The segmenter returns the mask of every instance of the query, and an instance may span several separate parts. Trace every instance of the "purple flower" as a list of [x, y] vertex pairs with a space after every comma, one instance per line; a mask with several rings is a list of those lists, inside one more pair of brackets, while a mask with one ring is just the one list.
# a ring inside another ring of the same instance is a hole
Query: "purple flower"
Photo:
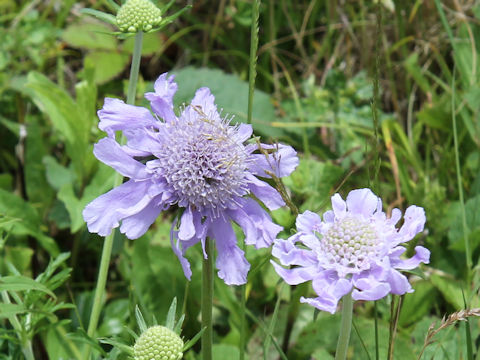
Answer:
[[[177, 89], [173, 76], [167, 77], [166, 72], [158, 78], [154, 86], [155, 92], [145, 94], [151, 105], [153, 115], [148, 109], [126, 104], [121, 100], [106, 98], [104, 108], [97, 113], [100, 119], [99, 128], [109, 134], [95, 145], [94, 154], [101, 161], [115, 169], [129, 180], [88, 204], [82, 213], [90, 231], [106, 236], [121, 223], [120, 231], [132, 240], [144, 234], [162, 211], [176, 204], [183, 209], [182, 216], [173, 223], [171, 231], [171, 241], [173, 249], [180, 261], [186, 277], [190, 280], [191, 274], [190, 264], [184, 257], [186, 250], [197, 243], [201, 243], [205, 253], [205, 241], [207, 236], [215, 240], [218, 253], [216, 265], [219, 270], [218, 275], [228, 284], [244, 284], [250, 266], [237, 242], [231, 221], [237, 222], [245, 234], [245, 242], [258, 248], [269, 247], [282, 228], [272, 222], [271, 218], [255, 199], [259, 199], [271, 210], [285, 205], [278, 192], [272, 186], [257, 177], [269, 178], [268, 171], [280, 177], [289, 175], [299, 163], [294, 149], [284, 145], [261, 145], [270, 155], [260, 152], [256, 140], [244, 143], [252, 137], [252, 126], [246, 124], [230, 125], [230, 119], [222, 117], [217, 110], [213, 96], [208, 88], [198, 89], [190, 105], [186, 106], [178, 117], [173, 111], [173, 97]], [[115, 141], [115, 131], [122, 131], [128, 141], [123, 147]]]
[[300, 301], [314, 306], [318, 309], [334, 313], [341, 297], [351, 292], [354, 300], [378, 300], [390, 293], [400, 295], [413, 291], [406, 277], [397, 270], [413, 270], [422, 262], [429, 263], [430, 251], [420, 245], [415, 247], [415, 255], [409, 259], [399, 258], [407, 249], [399, 244], [409, 241], [422, 231], [426, 220], [423, 208], [411, 205], [405, 212], [403, 225], [398, 229], [394, 226], [401, 218], [400, 209], [394, 209], [389, 219], [382, 210], [382, 202], [369, 188], [350, 191], [345, 202], [338, 193], [332, 197], [332, 210], [325, 212], [322, 220], [317, 214], [308, 211], [298, 216], [296, 223], [298, 232], [286, 240], [275, 239], [272, 254], [279, 259], [282, 265], [294, 267], [287, 269], [272, 261], [277, 273], [291, 286], [311, 280], [313, 288], [318, 297], [314, 298], [301, 298]]

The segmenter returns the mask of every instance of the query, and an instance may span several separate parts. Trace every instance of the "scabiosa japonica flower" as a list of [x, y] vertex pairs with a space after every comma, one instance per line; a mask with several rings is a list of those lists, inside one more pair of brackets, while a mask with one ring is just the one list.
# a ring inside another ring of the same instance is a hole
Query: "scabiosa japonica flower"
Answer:
[[[258, 248], [270, 246], [281, 229], [254, 198], [259, 199], [271, 210], [281, 207], [284, 203], [279, 193], [267, 183], [260, 179], [269, 177], [268, 172], [280, 177], [289, 175], [299, 163], [294, 149], [284, 145], [267, 145], [256, 142], [245, 143], [252, 135], [252, 126], [247, 124], [231, 125], [229, 118], [222, 118], [214, 102], [214, 97], [208, 88], [199, 88], [190, 105], [186, 106], [177, 118], [173, 110], [173, 97], [177, 89], [174, 77], [163, 73], [154, 84], [155, 92], [144, 95], [150, 102], [153, 114], [148, 109], [126, 104], [121, 100], [106, 98], [104, 106], [98, 113], [100, 119], [99, 128], [107, 133], [107, 137], [100, 140], [94, 147], [94, 154], [101, 161], [110, 166], [129, 179], [118, 187], [92, 201], [82, 213], [90, 231], [106, 237], [121, 222], [120, 231], [132, 240], [144, 234], [160, 213], [173, 205], [177, 205], [184, 210], [179, 220], [174, 222], [171, 232], [172, 247], [180, 261], [186, 277], [190, 280], [191, 272], [189, 262], [184, 257], [186, 250], [197, 243], [201, 243], [205, 253], [205, 237], [214, 238], [218, 254], [216, 262], [219, 277], [229, 284], [244, 284], [250, 266], [237, 242], [231, 221], [236, 222], [245, 233], [245, 242]], [[123, 147], [115, 141], [115, 131], [122, 131], [128, 141]]]
[[322, 220], [317, 214], [308, 211], [298, 216], [296, 223], [298, 232], [286, 240], [275, 239], [272, 253], [283, 265], [292, 267], [287, 269], [272, 261], [277, 273], [291, 286], [311, 280], [313, 288], [318, 297], [314, 298], [301, 298], [301, 302], [310, 304], [318, 309], [334, 313], [340, 298], [351, 292], [353, 300], [378, 300], [390, 293], [400, 295], [413, 291], [406, 277], [397, 270], [415, 269], [421, 262], [429, 263], [430, 251], [421, 246], [415, 246], [415, 254], [412, 258], [406, 259], [399, 258], [407, 249], [400, 245], [411, 240], [423, 230], [426, 219], [423, 207], [409, 206], [405, 212], [403, 224], [398, 230], [395, 226], [402, 216], [400, 209], [394, 209], [389, 219], [383, 211], [381, 199], [376, 196], [368, 188], [350, 191], [345, 202], [338, 193], [332, 197], [332, 210], [325, 212]]

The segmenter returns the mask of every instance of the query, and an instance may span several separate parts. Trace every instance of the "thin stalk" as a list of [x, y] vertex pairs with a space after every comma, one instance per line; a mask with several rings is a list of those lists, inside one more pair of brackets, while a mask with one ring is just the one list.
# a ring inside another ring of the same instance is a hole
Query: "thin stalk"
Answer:
[[256, 71], [257, 58], [258, 42], [258, 33], [259, 29], [258, 25], [260, 0], [254, 0], [252, 6], [252, 13], [251, 36], [250, 46], [249, 67], [249, 87], [248, 102], [247, 121], [248, 125], [252, 123], [253, 104], [253, 98], [255, 85]]
[[467, 282], [470, 277], [470, 271], [472, 267], [472, 260], [469, 240], [468, 239], [468, 228], [466, 220], [466, 215], [462, 182], [462, 178], [460, 166], [459, 153], [458, 137], [457, 133], [456, 118], [455, 93], [455, 70], [454, 70], [452, 82], [452, 95], [451, 99], [452, 113], [452, 123], [454, 144], [455, 162], [460, 205], [462, 217], [462, 227], [464, 240], [467, 271]]
[[[255, 87], [258, 41], [258, 34], [259, 28], [258, 24], [259, 18], [259, 12], [260, 0], [254, 0], [252, 6], [251, 42], [250, 43], [249, 68], [249, 87], [248, 98], [247, 121], [248, 125], [252, 123], [253, 105], [253, 100]], [[240, 324], [240, 349], [239, 360], [244, 360], [245, 356], [246, 332], [245, 325], [246, 293], [246, 285], [242, 285], [240, 289], [241, 293]]]
[[378, 331], [378, 316], [377, 305], [377, 301], [374, 301], [374, 324], [375, 344], [375, 359], [378, 360], [379, 360], [379, 350]]
[[[102, 307], [102, 300], [104, 296], [108, 272], [115, 233], [113, 230], [105, 239], [101, 258], [95, 293], [94, 301], [88, 327], [87, 333], [89, 337], [93, 337], [96, 331]], [[140, 63], [143, 37], [143, 32], [138, 32], [135, 37], [134, 49], [131, 66], [128, 90], [127, 95], [127, 104], [134, 104]], [[123, 178], [121, 174], [116, 173], [114, 179], [114, 187], [121, 185]], [[90, 359], [90, 347], [87, 347], [84, 359]], [[122, 145], [125, 141], [123, 134], [120, 142]]]
[[349, 342], [352, 324], [353, 306], [353, 300], [350, 293], [343, 297], [343, 302], [341, 324], [340, 333], [339, 335], [335, 357], [335, 360], [345, 360], [347, 356]]
[[242, 284], [240, 288], [241, 293], [240, 312], [240, 347], [239, 352], [240, 350], [239, 360], [244, 360], [245, 356], [246, 333], [246, 327], [245, 329], [246, 323], [246, 310], [245, 312], [246, 306], [246, 284]]
[[207, 258], [203, 259], [202, 268], [202, 298], [201, 305], [202, 325], [202, 329], [205, 329], [202, 335], [201, 342], [202, 360], [212, 360], [212, 343], [213, 335], [212, 320], [213, 298], [213, 260], [214, 252], [212, 239], [206, 238], [205, 249]]

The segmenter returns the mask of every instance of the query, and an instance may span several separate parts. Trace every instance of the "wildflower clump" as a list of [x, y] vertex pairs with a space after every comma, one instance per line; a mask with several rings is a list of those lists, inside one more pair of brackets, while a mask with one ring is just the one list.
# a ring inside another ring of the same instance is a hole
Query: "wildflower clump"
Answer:
[[118, 11], [116, 18], [117, 25], [122, 32], [127, 32], [134, 33], [138, 31], [143, 31], [147, 32], [158, 26], [162, 20], [162, 11], [154, 5], [150, 0], [128, 0]]
[[144, 331], [137, 340], [134, 346], [134, 360], [180, 360], [183, 356], [182, 349], [184, 344], [181, 338], [173, 331], [163, 326], [153, 326]]
[[345, 202], [338, 193], [332, 197], [332, 210], [325, 212], [322, 219], [315, 213], [308, 211], [298, 216], [296, 223], [298, 232], [286, 240], [279, 239], [275, 240], [272, 252], [273, 256], [279, 259], [281, 265], [271, 261], [278, 274], [291, 286], [311, 280], [314, 291], [318, 294], [316, 298], [300, 298], [301, 302], [310, 304], [318, 309], [335, 313], [339, 299], [351, 292], [353, 300], [378, 300], [390, 293], [400, 295], [414, 291], [406, 277], [397, 270], [412, 270], [422, 263], [429, 263], [430, 251], [422, 246], [416, 246], [414, 256], [408, 259], [401, 258], [407, 249], [400, 244], [410, 241], [423, 230], [426, 219], [423, 207], [411, 206], [406, 209], [403, 224], [398, 230], [395, 226], [402, 216], [400, 209], [393, 209], [390, 219], [382, 210], [382, 201], [369, 188], [350, 191]]

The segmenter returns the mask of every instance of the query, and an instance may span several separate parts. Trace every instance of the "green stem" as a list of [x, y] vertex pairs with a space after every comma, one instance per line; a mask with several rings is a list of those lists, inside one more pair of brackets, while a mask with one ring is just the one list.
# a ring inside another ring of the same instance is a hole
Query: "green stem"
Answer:
[[141, 32], [136, 33], [135, 38], [134, 45], [134, 49], [131, 66], [129, 83], [127, 95], [127, 104], [133, 105], [135, 102], [136, 89], [138, 81], [139, 70], [141, 57], [143, 37], [143, 32], [139, 31]]
[[201, 340], [202, 360], [212, 360], [212, 340], [213, 336], [212, 321], [213, 297], [213, 259], [214, 255], [213, 246], [213, 239], [206, 238], [205, 248], [207, 259], [203, 259], [202, 268], [202, 298], [201, 305], [202, 325], [202, 329], [205, 329]]
[[343, 297], [343, 303], [341, 325], [340, 332], [336, 351], [335, 360], [345, 360], [347, 355], [350, 336], [352, 323], [353, 305], [353, 301], [350, 293]]
[[240, 314], [240, 345], [239, 352], [240, 350], [239, 360], [244, 360], [245, 356], [246, 333], [245, 325], [246, 321], [246, 310], [245, 312], [246, 306], [246, 284], [242, 285], [241, 285], [240, 289], [241, 293]]
[[[95, 293], [94, 301], [88, 327], [87, 333], [89, 337], [93, 337], [96, 331], [103, 303], [102, 300], [104, 297], [107, 278], [114, 238], [115, 234], [115, 230], [112, 231], [105, 239], [100, 264]], [[128, 91], [127, 96], [127, 104], [134, 104], [141, 56], [143, 34], [142, 32], [138, 32], [135, 37], [134, 49], [131, 66]], [[116, 173], [114, 179], [114, 187], [121, 185], [123, 178], [121, 174]], [[84, 359], [89, 359], [91, 349], [87, 346]], [[125, 141], [123, 134], [120, 142], [122, 145]]]
[[258, 41], [258, 33], [259, 29], [258, 25], [259, 13], [259, 0], [253, 0], [252, 13], [251, 36], [250, 46], [249, 67], [249, 89], [248, 100], [247, 123], [252, 124], [253, 102], [254, 90], [255, 86], [256, 70], [257, 57]]

